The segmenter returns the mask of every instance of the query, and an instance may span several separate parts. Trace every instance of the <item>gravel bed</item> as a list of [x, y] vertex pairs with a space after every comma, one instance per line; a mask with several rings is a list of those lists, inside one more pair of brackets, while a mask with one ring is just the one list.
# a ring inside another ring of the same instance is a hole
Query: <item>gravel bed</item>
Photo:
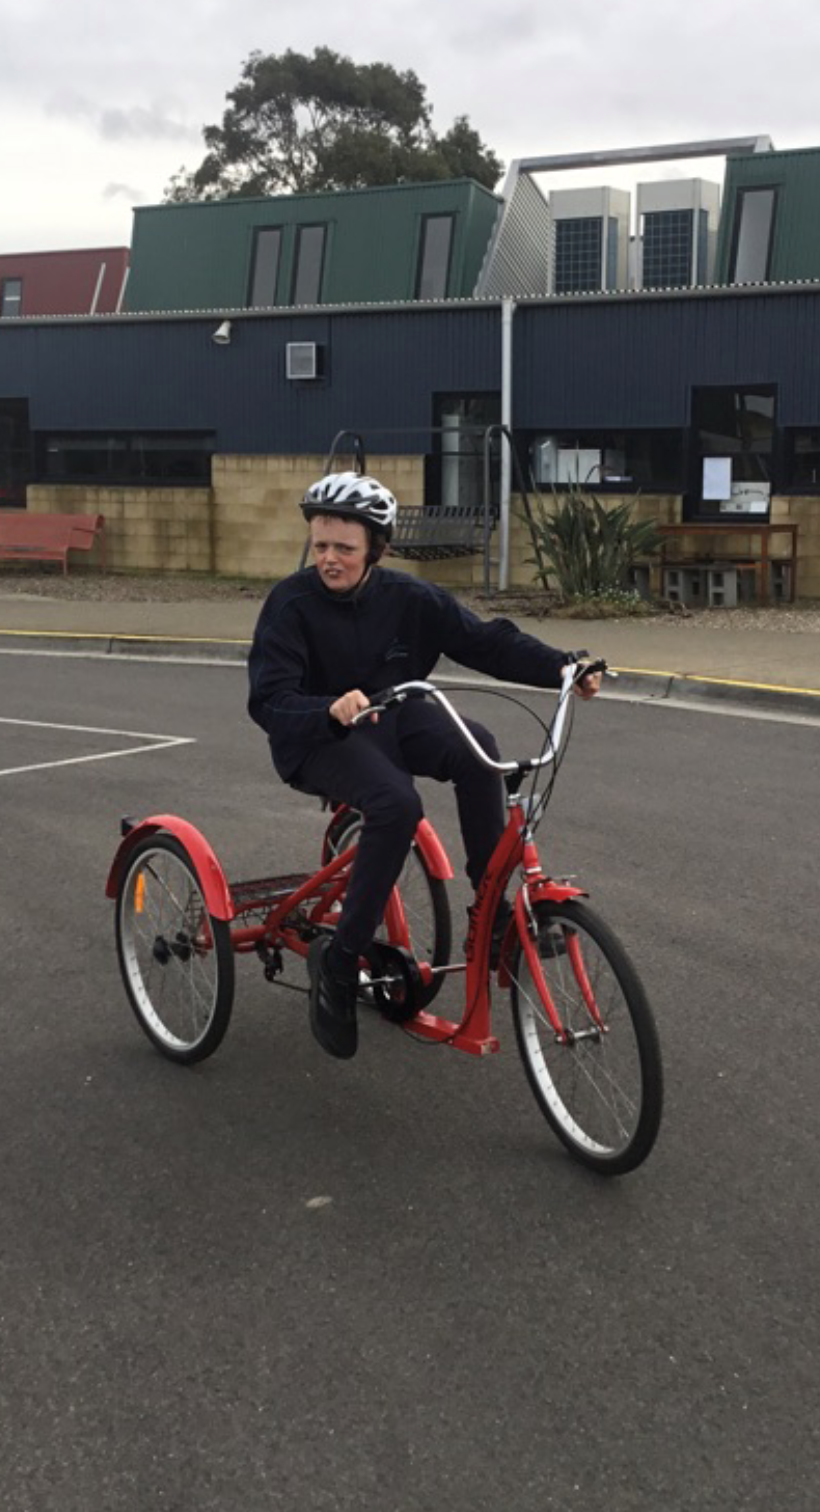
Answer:
[[[271, 585], [271, 580], [229, 579], [190, 574], [128, 574], [87, 572], [75, 570], [64, 576], [61, 571], [32, 571], [25, 568], [0, 568], [0, 599], [9, 596], [43, 599], [112, 602], [152, 602], [156, 603], [261, 600]], [[632, 626], [649, 628], [660, 623], [677, 626], [682, 633], [708, 623], [709, 629], [762, 630], [783, 633], [820, 633], [820, 600], [803, 600], [797, 605], [781, 604], [768, 607], [744, 606], [733, 609], [681, 610], [680, 606], [659, 606], [656, 612], [625, 619]], [[459, 592], [460, 599], [483, 616], [491, 614], [559, 619], [571, 618], [542, 594], [525, 591], [491, 595]], [[599, 616], [618, 622], [618, 615]]]

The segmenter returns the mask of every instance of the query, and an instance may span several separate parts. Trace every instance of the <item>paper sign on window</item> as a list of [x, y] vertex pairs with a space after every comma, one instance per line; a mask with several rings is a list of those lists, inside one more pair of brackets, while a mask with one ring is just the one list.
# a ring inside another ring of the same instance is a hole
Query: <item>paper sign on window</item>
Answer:
[[703, 469], [702, 496], [703, 500], [724, 500], [730, 498], [732, 482], [732, 462], [731, 457], [709, 457], [703, 459]]

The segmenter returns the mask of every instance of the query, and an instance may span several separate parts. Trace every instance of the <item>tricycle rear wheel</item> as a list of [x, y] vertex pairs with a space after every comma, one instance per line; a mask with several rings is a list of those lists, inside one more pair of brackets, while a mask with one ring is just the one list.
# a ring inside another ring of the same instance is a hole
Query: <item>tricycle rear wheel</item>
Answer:
[[205, 1059], [217, 1049], [227, 1030], [232, 1012], [235, 974], [229, 924], [210, 915], [197, 871], [187, 851], [173, 836], [159, 832], [140, 841], [128, 858], [116, 893], [115, 930], [119, 964], [126, 990], [138, 1023], [156, 1048], [171, 1060], [189, 1064]]

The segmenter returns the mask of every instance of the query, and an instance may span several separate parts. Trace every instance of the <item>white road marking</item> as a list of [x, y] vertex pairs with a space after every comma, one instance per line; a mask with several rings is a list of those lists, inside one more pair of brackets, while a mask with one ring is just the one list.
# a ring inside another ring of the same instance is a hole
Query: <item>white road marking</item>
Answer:
[[77, 733], [101, 734], [150, 743], [122, 749], [23, 765], [0, 770], [0, 777], [95, 761], [106, 760], [156, 750], [168, 749], [177, 746], [196, 743], [194, 737], [175, 737], [164, 735], [120, 730], [101, 727], [91, 727], [0, 716], [0, 724]]

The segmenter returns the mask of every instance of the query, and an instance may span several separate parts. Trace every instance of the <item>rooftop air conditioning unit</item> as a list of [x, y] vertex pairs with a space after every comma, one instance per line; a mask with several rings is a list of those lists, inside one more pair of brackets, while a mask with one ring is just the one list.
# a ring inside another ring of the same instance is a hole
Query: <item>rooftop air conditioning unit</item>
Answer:
[[313, 380], [321, 377], [322, 365], [322, 348], [315, 342], [288, 342], [286, 346], [286, 376], [288, 380]]

